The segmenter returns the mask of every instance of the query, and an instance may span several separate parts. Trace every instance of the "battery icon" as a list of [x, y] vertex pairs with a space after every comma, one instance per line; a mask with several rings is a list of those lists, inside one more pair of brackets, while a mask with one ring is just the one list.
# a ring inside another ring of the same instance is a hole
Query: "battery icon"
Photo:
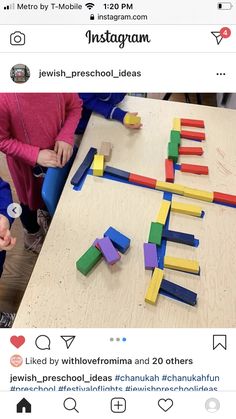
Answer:
[[234, 5], [230, 2], [222, 2], [217, 4], [217, 8], [220, 10], [231, 10], [233, 6]]

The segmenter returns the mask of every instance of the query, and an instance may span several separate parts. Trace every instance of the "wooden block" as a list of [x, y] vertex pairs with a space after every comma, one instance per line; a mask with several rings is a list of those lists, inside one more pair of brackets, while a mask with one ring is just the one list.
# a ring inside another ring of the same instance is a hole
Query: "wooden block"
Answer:
[[197, 199], [209, 202], [213, 202], [213, 192], [211, 192], [200, 190], [189, 188], [185, 187], [184, 190], [184, 196], [189, 197], [195, 199]]
[[79, 270], [82, 274], [87, 275], [92, 269], [99, 261], [102, 257], [102, 255], [101, 251], [94, 246], [92, 245], [78, 260], [76, 263], [77, 270]]
[[164, 267], [167, 268], [175, 270], [198, 274], [200, 270], [199, 264], [198, 261], [186, 259], [170, 257], [171, 256], [165, 256], [164, 259]]
[[171, 206], [171, 211], [178, 213], [199, 217], [201, 217], [203, 211], [201, 207], [189, 204], [185, 204], [174, 201], [172, 201]]
[[124, 121], [126, 124], [131, 125], [136, 125], [141, 123], [141, 117], [127, 113], [125, 116]]
[[161, 224], [164, 225], [165, 225], [167, 217], [169, 213], [171, 202], [166, 200], [162, 200], [161, 207], [157, 215], [156, 221]]
[[130, 175], [130, 173], [113, 167], [107, 166], [106, 165], [104, 172], [106, 174], [107, 174], [123, 179], [128, 180]]
[[108, 264], [112, 265], [118, 261], [119, 261], [121, 257], [109, 238], [110, 237], [105, 237], [101, 239], [99, 239], [97, 244], [103, 255], [105, 259]]
[[204, 175], [208, 175], [209, 173], [208, 166], [195, 165], [191, 164], [181, 164], [181, 169], [180, 167], [181, 172], [191, 173], [193, 174]]
[[181, 126], [193, 127], [200, 128], [205, 128], [205, 125], [203, 120], [187, 119], [182, 119], [181, 117]]
[[112, 144], [109, 142], [102, 142], [101, 145], [99, 153], [100, 155], [104, 155], [104, 158], [106, 162], [109, 162], [111, 158], [112, 148]]
[[200, 147], [179, 147], [179, 155], [199, 155], [197, 156], [203, 155], [204, 152], [202, 148]]
[[185, 303], [193, 306], [196, 305], [197, 301], [197, 294], [185, 288], [171, 282], [164, 279], [163, 279], [161, 283], [160, 290], [165, 292], [165, 293], [171, 297], [175, 297]]
[[151, 188], [155, 189], [156, 183], [156, 179], [151, 178], [142, 176], [140, 175], [130, 173], [129, 179], [129, 183], [130, 182], [140, 185], [147, 186]]
[[234, 195], [226, 194], [218, 192], [214, 192], [213, 194], [213, 198], [214, 202], [219, 203], [221, 203], [231, 205], [236, 205], [236, 196]]
[[183, 196], [185, 187], [182, 185], [174, 183], [172, 185], [172, 183], [157, 181], [156, 184], [156, 189], [158, 190], [165, 191], [178, 194]]
[[163, 238], [169, 241], [183, 244], [193, 246], [195, 246], [195, 239], [194, 235], [170, 230], [164, 229], [163, 232]]
[[130, 239], [124, 235], [114, 228], [113, 227], [109, 227], [109, 229], [104, 233], [104, 237], [109, 237], [116, 249], [120, 251], [121, 253], [125, 253], [126, 251], [130, 246]]
[[163, 229], [163, 225], [159, 223], [155, 222], [152, 222], [150, 228], [149, 237], [148, 242], [151, 243], [155, 244], [159, 246], [161, 245], [162, 235]]
[[188, 131], [183, 130], [179, 133], [181, 134], [181, 138], [193, 140], [201, 141], [205, 140], [205, 133], [200, 132]]
[[165, 174], [166, 182], [172, 182], [173, 184], [174, 180], [174, 167], [173, 160], [166, 159], [165, 162]]
[[94, 158], [94, 156], [97, 152], [97, 149], [95, 148], [90, 148], [90, 149], [85, 157], [83, 161], [72, 178], [71, 180], [71, 184], [75, 186], [78, 186], [79, 183], [87, 170], [88, 170], [92, 163]]
[[173, 130], [178, 131], [182, 130], [181, 129], [181, 122], [180, 118], [174, 118], [173, 121]]
[[168, 144], [168, 159], [170, 159], [174, 161], [176, 163], [178, 160], [178, 144], [176, 143], [171, 142], [169, 143]]
[[93, 175], [96, 176], [103, 176], [104, 170], [104, 156], [102, 155], [98, 155], [98, 154], [94, 156], [93, 167]]
[[145, 269], [150, 270], [148, 269], [153, 269], [158, 266], [157, 248], [155, 244], [149, 243], [144, 243], [143, 247], [144, 251], [144, 259]]
[[156, 302], [159, 291], [163, 278], [164, 275], [163, 270], [159, 269], [160, 268], [155, 268], [151, 279], [150, 283], [146, 292], [145, 298], [145, 302], [154, 305]]
[[178, 144], [178, 146], [179, 146], [181, 142], [181, 138], [180, 131], [172, 130], [170, 134], [170, 142], [173, 143]]

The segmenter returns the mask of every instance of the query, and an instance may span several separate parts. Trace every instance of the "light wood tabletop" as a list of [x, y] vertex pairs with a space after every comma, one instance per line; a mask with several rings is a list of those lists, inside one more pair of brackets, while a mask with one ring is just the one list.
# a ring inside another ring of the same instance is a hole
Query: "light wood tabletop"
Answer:
[[[163, 196], [162, 192], [88, 175], [81, 191], [74, 191], [69, 182], [91, 146], [99, 148], [102, 141], [110, 141], [114, 145], [109, 165], [138, 174], [164, 180], [164, 165], [173, 117], [203, 119], [205, 123], [206, 141], [200, 144], [189, 140], [182, 140], [182, 146], [203, 146], [204, 156], [182, 156], [178, 161], [209, 166], [209, 177], [176, 172], [175, 182], [199, 189], [236, 194], [236, 111], [194, 105], [131, 97], [126, 97], [122, 107], [132, 112], [138, 111], [141, 116], [143, 125], [142, 130], [132, 131], [115, 121], [108, 121], [99, 116], [92, 116], [62, 195], [42, 250], [38, 259], [15, 320], [14, 327], [171, 327], [236, 327], [236, 265], [234, 261], [236, 254], [236, 209], [173, 195], [176, 201], [201, 205], [206, 214], [203, 219], [185, 215], [170, 213], [170, 229], [193, 234], [200, 240], [199, 248], [173, 243], [167, 243], [166, 255], [199, 260], [201, 270], [200, 276], [165, 269], [165, 278], [198, 293], [197, 305], [193, 307], [159, 295], [155, 307], [144, 302], [145, 293], [152, 273], [144, 270], [143, 243], [147, 242], [151, 220], [155, 221]], [[113, 226], [131, 239], [131, 247], [116, 265], [108, 266], [103, 260], [86, 277], [76, 270], [75, 262], [109, 226]]]

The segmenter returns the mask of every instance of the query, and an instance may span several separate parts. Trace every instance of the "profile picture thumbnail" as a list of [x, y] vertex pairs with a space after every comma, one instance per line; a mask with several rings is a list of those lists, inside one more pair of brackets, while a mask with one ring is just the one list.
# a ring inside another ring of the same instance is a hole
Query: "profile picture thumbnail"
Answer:
[[27, 82], [30, 77], [30, 71], [28, 67], [26, 65], [22, 64], [16, 64], [11, 68], [10, 75], [11, 79], [16, 83], [19, 84]]

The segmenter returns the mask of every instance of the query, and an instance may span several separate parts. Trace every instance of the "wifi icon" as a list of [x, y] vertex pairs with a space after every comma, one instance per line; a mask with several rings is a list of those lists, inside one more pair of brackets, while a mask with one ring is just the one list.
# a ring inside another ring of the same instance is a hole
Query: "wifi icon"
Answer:
[[90, 2], [91, 3], [86, 3], [85, 5], [90, 11], [95, 5], [95, 4]]

